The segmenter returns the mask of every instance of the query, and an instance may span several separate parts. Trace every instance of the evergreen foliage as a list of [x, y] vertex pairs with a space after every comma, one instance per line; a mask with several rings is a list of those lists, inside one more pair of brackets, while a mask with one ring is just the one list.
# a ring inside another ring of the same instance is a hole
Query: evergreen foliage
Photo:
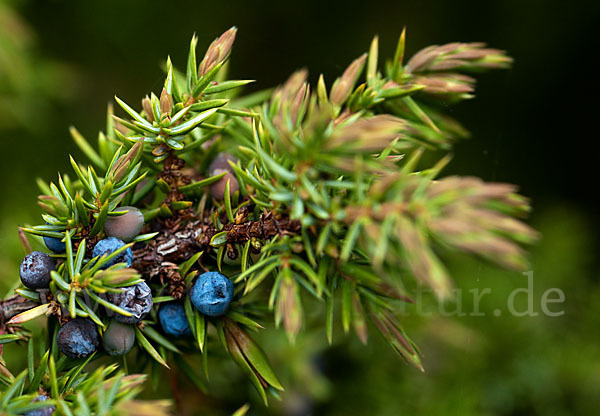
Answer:
[[[19, 232], [26, 251], [48, 250], [44, 239], [64, 243], [64, 253], [50, 253], [57, 263], [48, 288], [32, 289], [21, 287], [0, 305], [0, 343], [18, 342], [28, 347], [28, 367], [15, 377], [0, 362], [0, 412], [19, 414], [53, 405], [59, 414], [166, 414], [169, 403], [135, 401], [146, 372], [156, 373], [158, 364], [186, 374], [200, 389], [204, 389], [203, 375], [188, 361], [199, 355], [203, 371], [213, 349], [223, 348], [247, 376], [266, 404], [268, 395], [284, 390], [264, 352], [251, 336], [272, 318], [293, 343], [305, 321], [302, 305], [307, 297], [320, 301], [320, 323], [331, 343], [335, 321], [366, 344], [369, 330], [379, 332], [403, 359], [423, 370], [418, 349], [403, 330], [396, 313], [400, 302], [413, 302], [406, 284], [411, 278], [430, 287], [441, 300], [450, 296], [452, 285], [442, 259], [446, 250], [466, 251], [515, 270], [526, 266], [522, 245], [533, 243], [537, 234], [520, 220], [530, 208], [512, 185], [485, 182], [473, 177], [440, 177], [453, 143], [468, 136], [465, 129], [442, 111], [447, 106], [473, 97], [475, 72], [510, 66], [511, 60], [503, 52], [477, 43], [454, 43], [426, 48], [407, 61], [404, 56], [405, 33], [401, 34], [394, 57], [381, 66], [378, 61], [378, 41], [375, 37], [368, 53], [359, 57], [328, 87], [323, 76], [311, 89], [304, 69], [293, 74], [283, 86], [244, 96], [239, 91], [252, 80], [228, 80], [226, 68], [237, 30], [233, 27], [214, 41], [199, 62], [196, 56], [197, 37], [192, 38], [186, 69], [180, 73], [167, 58], [163, 90], [145, 97], [138, 107], [115, 97], [118, 113], [109, 104], [106, 128], [93, 144], [71, 127], [72, 137], [89, 160], [89, 165], [71, 158], [72, 171], [49, 183], [39, 179], [42, 224], [22, 227]], [[137, 360], [114, 356], [100, 350], [86, 358], [70, 359], [60, 352], [55, 339], [60, 326], [75, 318], [91, 319], [102, 337], [114, 316], [132, 317], [132, 313], [110, 301], [128, 288], [146, 282], [151, 288], [154, 306], [144, 320], [134, 325]], [[188, 295], [197, 277], [208, 271], [219, 272], [234, 283], [233, 299], [224, 315], [212, 316], [201, 314]], [[141, 233], [108, 255], [93, 257], [93, 247], [107, 236], [107, 223], [117, 224], [133, 206], [142, 212], [145, 224]], [[175, 338], [165, 333], [157, 316], [162, 303], [183, 304], [191, 335]], [[33, 337], [23, 323], [46, 315], [49, 319], [44, 337]], [[116, 263], [132, 251], [133, 264]], [[50, 400], [33, 402], [38, 395], [48, 395]]]

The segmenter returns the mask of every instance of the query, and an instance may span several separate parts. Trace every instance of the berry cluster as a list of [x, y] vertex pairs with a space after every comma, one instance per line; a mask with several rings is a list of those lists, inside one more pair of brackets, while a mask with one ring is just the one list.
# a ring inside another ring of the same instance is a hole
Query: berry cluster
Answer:
[[[144, 281], [132, 285], [120, 288], [117, 292], [109, 292], [106, 297], [109, 302], [128, 314], [116, 313], [111, 317], [107, 310], [108, 323], [100, 335], [96, 324], [90, 319], [77, 317], [64, 323], [58, 332], [56, 340], [59, 349], [67, 356], [74, 359], [87, 357], [99, 349], [100, 344], [108, 355], [120, 355], [128, 353], [135, 343], [135, 327], [150, 314], [154, 304], [151, 287]], [[124, 214], [108, 218], [103, 229], [107, 237], [100, 240], [94, 245], [90, 262], [104, 260], [98, 269], [106, 270], [118, 265], [132, 266], [134, 256], [131, 247], [125, 247], [127, 242], [131, 242], [141, 231], [144, 225], [144, 216], [140, 210], [131, 206], [119, 208]], [[226, 312], [233, 297], [234, 287], [232, 281], [219, 272], [206, 272], [197, 278], [193, 284], [189, 294], [191, 302], [199, 312], [207, 316], [220, 316]], [[53, 255], [38, 251], [33, 251], [24, 258], [20, 270], [21, 281], [27, 288], [35, 290], [49, 288], [58, 263], [66, 249], [66, 244], [57, 238], [45, 237], [44, 242]], [[158, 312], [158, 319], [165, 334], [176, 337], [190, 336], [192, 332], [183, 306], [180, 302], [172, 301], [162, 305]], [[213, 185], [215, 197], [223, 197], [225, 186], [222, 181], [229, 181], [230, 190], [237, 189], [237, 182], [230, 170], [226, 170], [227, 174], [218, 182]], [[226, 160], [233, 160], [229, 155], [218, 155], [210, 169], [217, 175], [220, 169], [230, 169]]]

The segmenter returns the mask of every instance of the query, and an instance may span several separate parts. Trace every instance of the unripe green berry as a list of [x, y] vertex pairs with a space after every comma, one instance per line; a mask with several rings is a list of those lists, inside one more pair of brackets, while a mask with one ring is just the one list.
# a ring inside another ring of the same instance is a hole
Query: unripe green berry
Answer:
[[104, 229], [107, 236], [117, 238], [125, 242], [129, 242], [140, 233], [144, 224], [144, 217], [142, 213], [138, 208], [129, 206], [117, 208], [118, 211], [127, 211], [127, 213], [122, 215], [107, 218], [105, 224]]
[[113, 319], [104, 333], [102, 337], [102, 344], [106, 352], [110, 355], [122, 355], [128, 353], [134, 345], [135, 339], [135, 331], [132, 325], [123, 324], [114, 319]]

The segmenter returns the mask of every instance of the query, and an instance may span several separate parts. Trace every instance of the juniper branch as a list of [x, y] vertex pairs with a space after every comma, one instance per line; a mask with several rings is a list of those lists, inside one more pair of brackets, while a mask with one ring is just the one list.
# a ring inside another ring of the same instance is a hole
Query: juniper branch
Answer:
[[[431, 286], [440, 297], [448, 296], [452, 283], [438, 252], [441, 247], [466, 251], [518, 270], [526, 263], [523, 246], [536, 240], [536, 232], [515, 218], [527, 213], [528, 203], [510, 184], [487, 184], [472, 178], [439, 178], [449, 156], [432, 165], [424, 162], [423, 155], [430, 150], [448, 150], [467, 131], [441, 111], [431, 97], [454, 103], [473, 96], [474, 80], [468, 73], [509, 66], [511, 60], [503, 52], [477, 43], [457, 43], [427, 48], [404, 64], [404, 31], [393, 59], [379, 69], [377, 37], [368, 52], [355, 59], [329, 89], [322, 75], [315, 89], [310, 87], [305, 69], [294, 73], [285, 84], [272, 91], [244, 97], [236, 96], [248, 80], [227, 80], [224, 69], [237, 32], [234, 27], [212, 42], [200, 63], [196, 59], [196, 37], [192, 38], [185, 74], [177, 72], [168, 58], [165, 83], [158, 95], [151, 93], [142, 99], [139, 111], [115, 96], [123, 115], [117, 117], [109, 106], [106, 132], [101, 133], [95, 147], [73, 128], [72, 137], [93, 165], [83, 165], [71, 158], [74, 176], [60, 175], [54, 183], [39, 182], [43, 224], [23, 228], [25, 246], [46, 243], [58, 260], [49, 285], [51, 300], [41, 298], [39, 290], [23, 290], [1, 304], [0, 323], [10, 320], [12, 334], [1, 335], [3, 342], [20, 342], [27, 337], [20, 323], [49, 313], [52, 329], [80, 318], [91, 320], [104, 338], [112, 317], [132, 317], [125, 308], [149, 308], [127, 331], [141, 353], [141, 371], [150, 359], [168, 368], [173, 362], [181, 364], [181, 350], [206, 358], [207, 339], [217, 334], [231, 357], [248, 377], [266, 403], [267, 392], [283, 389], [264, 353], [246, 331], [260, 329], [267, 318], [281, 324], [292, 343], [304, 325], [302, 302], [307, 295], [324, 301], [327, 306], [319, 316], [331, 343], [336, 304], [344, 333], [353, 329], [362, 342], [367, 342], [369, 326], [376, 328], [400, 356], [423, 370], [417, 347], [404, 332], [395, 313], [397, 301], [411, 301], [402, 284], [407, 274]], [[115, 368], [85, 374], [86, 380], [70, 390], [58, 391], [58, 386], [71, 385], [70, 368], [51, 349], [41, 359], [49, 377], [37, 376], [60, 410], [96, 404], [91, 386], [97, 381], [100, 386]], [[147, 224], [140, 235], [141, 222], [127, 245], [123, 241], [108, 255], [91, 254], [110, 233], [105, 225], [136, 210]], [[214, 304], [230, 296], [225, 308], [216, 315], [198, 307], [190, 297], [203, 271], [215, 271], [224, 284]], [[159, 315], [165, 303], [176, 306], [187, 338], [171, 341]], [[105, 295], [128, 293], [133, 298], [120, 303]], [[124, 399], [123, 408], [137, 408], [138, 403]], [[184, 364], [193, 381], [201, 378]]]

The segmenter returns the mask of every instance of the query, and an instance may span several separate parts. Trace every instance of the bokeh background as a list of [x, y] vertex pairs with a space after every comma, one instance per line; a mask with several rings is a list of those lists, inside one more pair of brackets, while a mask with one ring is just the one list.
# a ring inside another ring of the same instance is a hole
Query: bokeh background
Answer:
[[[481, 76], [476, 99], [447, 110], [471, 130], [473, 138], [455, 146], [455, 158], [447, 173], [473, 174], [488, 180], [514, 182], [534, 201], [531, 222], [544, 236], [531, 251], [534, 307], [539, 313], [542, 293], [553, 286], [564, 291], [566, 302], [552, 307], [566, 312], [561, 317], [517, 317], [506, 314], [506, 301], [511, 290], [528, 285], [525, 276], [496, 270], [485, 263], [463, 257], [449, 258], [453, 275], [464, 294], [463, 307], [470, 310], [469, 288], [492, 288], [479, 307], [485, 316], [447, 317], [439, 313], [430, 299], [426, 301], [432, 316], [419, 316], [409, 307], [403, 320], [409, 333], [423, 350], [425, 374], [406, 365], [374, 334], [367, 347], [337, 331], [334, 346], [326, 347], [324, 331], [311, 329], [293, 346], [270, 330], [262, 341], [288, 390], [266, 410], [233, 365], [211, 369], [210, 397], [182, 387], [184, 407], [189, 414], [229, 414], [249, 396], [256, 414], [493, 415], [551, 415], [596, 414], [600, 404], [600, 286], [598, 254], [597, 179], [600, 149], [595, 123], [598, 117], [596, 59], [600, 3], [533, 0], [477, 1], [401, 1], [388, 2], [314, 1], [291, 2], [243, 1], [64, 1], [0, 0], [0, 288], [2, 295], [12, 290], [18, 278], [18, 266], [23, 255], [16, 233], [17, 225], [39, 222], [35, 177], [54, 179], [58, 171], [68, 170], [68, 153], [81, 156], [67, 133], [72, 124], [90, 138], [104, 127], [106, 106], [115, 93], [130, 103], [162, 85], [161, 65], [168, 53], [179, 66], [185, 62], [190, 36], [196, 31], [201, 48], [233, 24], [239, 28], [230, 68], [233, 77], [258, 80], [253, 89], [268, 88], [284, 81], [293, 70], [307, 66], [314, 82], [321, 72], [330, 83], [350, 61], [368, 49], [372, 35], [380, 35], [380, 56], [391, 56], [401, 29], [406, 25], [408, 55], [428, 45], [457, 41], [481, 41], [506, 50], [516, 59], [513, 70]], [[169, 397], [169, 385], [145, 393], [149, 397]], [[524, 309], [525, 295], [517, 297], [517, 308]], [[19, 360], [17, 352], [6, 351], [16, 364]], [[492, 314], [497, 308], [505, 312], [501, 316]]]

